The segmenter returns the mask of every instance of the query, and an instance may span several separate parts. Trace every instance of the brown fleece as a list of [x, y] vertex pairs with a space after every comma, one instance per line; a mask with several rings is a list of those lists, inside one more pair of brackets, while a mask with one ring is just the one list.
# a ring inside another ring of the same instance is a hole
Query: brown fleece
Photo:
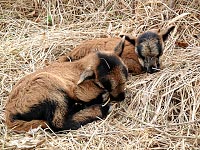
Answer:
[[[46, 126], [49, 122], [46, 120], [32, 120], [28, 121], [17, 119], [14, 116], [18, 114], [24, 114], [30, 112], [34, 107], [38, 106], [47, 101], [56, 104], [55, 112], [53, 112], [52, 125], [59, 129], [65, 129], [64, 125], [69, 111], [68, 105], [69, 101], [66, 102], [65, 98], [68, 97], [76, 103], [83, 102], [89, 102], [94, 99], [105, 90], [102, 86], [97, 85], [99, 81], [95, 77], [99, 77], [95, 73], [100, 60], [97, 53], [93, 53], [77, 61], [73, 62], [66, 62], [60, 63], [56, 62], [46, 67], [28, 75], [21, 79], [13, 88], [8, 98], [5, 111], [6, 121], [8, 128], [14, 128], [12, 129], [19, 132], [22, 131], [27, 131], [32, 128], [35, 128], [41, 125], [42, 128], [46, 128]], [[84, 110], [84, 109], [71, 118], [73, 122], [74, 118], [78, 123], [83, 121], [84, 116], [88, 119], [95, 120], [96, 116], [101, 117], [102, 116], [101, 107], [94, 107]], [[115, 76], [116, 81], [115, 82], [116, 85], [120, 85], [124, 87], [125, 77], [120, 67], [115, 67], [111, 72], [111, 76]], [[80, 77], [85, 71], [89, 70], [92, 72], [94, 72], [94, 79], [88, 79], [78, 84]], [[123, 63], [119, 57], [113, 53], [107, 52], [109, 53], [104, 52], [105, 55], [112, 56], [116, 57], [119, 60], [120, 64], [117, 64], [124, 66]], [[120, 93], [125, 91], [121, 87], [121, 91], [113, 88], [111, 92], [117, 90], [115, 93]], [[86, 124], [90, 120], [85, 120]], [[105, 77], [109, 80], [109, 76]], [[41, 109], [45, 109], [43, 105]]]
[[[69, 53], [66, 55], [62, 56], [57, 60], [60, 62], [70, 61], [69, 59], [69, 57], [72, 61], [77, 60], [87, 55], [92, 52], [101, 51], [114, 51], [114, 49], [119, 42], [120, 42], [121, 38], [116, 37], [114, 38], [102, 38], [91, 40], [86, 41], [81, 44], [75, 48]], [[135, 53], [135, 49], [134, 45], [127, 41], [125, 41], [124, 49], [122, 54], [121, 57], [124, 62], [128, 68], [129, 72], [133, 73], [134, 74], [140, 74], [143, 72], [142, 67], [139, 62], [137, 54]]]

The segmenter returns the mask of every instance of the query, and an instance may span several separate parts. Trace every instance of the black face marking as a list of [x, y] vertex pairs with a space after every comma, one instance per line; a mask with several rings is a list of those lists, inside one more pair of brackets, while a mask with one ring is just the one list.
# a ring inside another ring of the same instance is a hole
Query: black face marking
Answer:
[[126, 67], [124, 66], [123, 65], [122, 71], [125, 76], [126, 80], [128, 77], [128, 71]]
[[101, 78], [99, 79], [102, 84], [104, 88], [110, 92], [112, 91], [112, 85], [110, 81], [110, 80], [107, 79], [103, 77], [104, 78]]
[[142, 34], [138, 37], [138, 43], [142, 43], [143, 42], [151, 39], [155, 39], [159, 40], [159, 37], [156, 33], [149, 31], [147, 32], [146, 32]]
[[122, 71], [126, 77], [128, 76], [128, 72], [127, 70], [120, 60], [115, 56], [110, 55], [110, 56], [100, 53], [98, 53], [98, 56], [100, 60], [100, 62], [97, 68], [97, 72], [100, 83], [101, 82], [105, 89], [106, 89], [110, 92], [112, 89], [112, 84], [110, 80], [108, 79], [107, 78], [107, 74], [108, 76], [115, 67], [123, 66]]
[[155, 56], [159, 58], [162, 54], [163, 50], [162, 45], [159, 39], [157, 43], [156, 41], [156, 46], [159, 53], [160, 54], [157, 56]]
[[144, 61], [145, 57], [142, 55], [142, 51], [143, 47], [142, 45], [138, 45], [137, 47], [137, 51], [138, 57], [142, 58]]
[[159, 59], [158, 57], [157, 69], [160, 69], [160, 66]]
[[118, 57], [110, 55], [107, 55], [102, 53], [98, 53], [98, 56], [100, 60], [100, 62], [97, 68], [98, 72], [100, 76], [105, 76], [109, 74], [111, 70], [112, 71], [115, 67], [119, 66], [123, 66], [125, 69], [125, 67], [122, 63]]
[[98, 53], [98, 56], [100, 60], [100, 62], [97, 68], [99, 77], [103, 77], [109, 74], [111, 70], [113, 70], [116, 66], [120, 66], [122, 65], [120, 60], [115, 56], [109, 55], [109, 56], [105, 54], [101, 53]]
[[123, 101], [125, 98], [125, 92], [120, 92], [122, 93], [119, 93], [117, 97], [113, 97], [112, 94], [110, 97], [112, 101]]

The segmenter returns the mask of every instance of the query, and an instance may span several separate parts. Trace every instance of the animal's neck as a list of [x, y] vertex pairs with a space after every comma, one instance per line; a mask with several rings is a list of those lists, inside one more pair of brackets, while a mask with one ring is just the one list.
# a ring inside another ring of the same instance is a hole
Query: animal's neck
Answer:
[[86, 56], [81, 59], [77, 61], [76, 62], [76, 66], [80, 68], [82, 70], [84, 70], [88, 68], [89, 67], [91, 67], [92, 68], [96, 66], [98, 61], [96, 60], [98, 60], [96, 56], [95, 58], [94, 55], [88, 55]]

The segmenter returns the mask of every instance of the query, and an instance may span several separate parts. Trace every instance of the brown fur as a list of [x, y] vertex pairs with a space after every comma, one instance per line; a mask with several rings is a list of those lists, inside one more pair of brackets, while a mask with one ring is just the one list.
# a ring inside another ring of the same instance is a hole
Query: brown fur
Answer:
[[[19, 132], [22, 131], [27, 131], [32, 128], [37, 128], [40, 124], [42, 128], [47, 128], [46, 123], [55, 131], [67, 129], [78, 129], [80, 126], [97, 119], [96, 116], [100, 117], [104, 117], [108, 111], [109, 105], [103, 107], [102, 105], [108, 98], [110, 96], [114, 98], [113, 101], [121, 97], [118, 97], [120, 93], [124, 93], [124, 84], [127, 78], [127, 76], [123, 69], [127, 72], [126, 66], [116, 54], [108, 52], [93, 53], [84, 58], [74, 62], [54, 63], [44, 68], [26, 76], [19, 81], [14, 87], [9, 96], [6, 106], [5, 113], [7, 127]], [[111, 91], [108, 91], [106, 87], [101, 83], [100, 75], [103, 73], [99, 72], [98, 67], [101, 61], [101, 57], [106, 56], [107, 61], [115, 57], [116, 61], [111, 60], [110, 61], [115, 64], [114, 68], [103, 77], [111, 83], [112, 87]], [[97, 101], [96, 98], [100, 95], [101, 96]], [[107, 97], [103, 95], [109, 95]]]
[[[103, 38], [91, 40], [86, 41], [81, 44], [72, 50], [69, 54], [62, 56], [57, 60], [60, 62], [70, 61], [69, 60], [69, 58], [73, 61], [81, 58], [92, 52], [94, 52], [103, 50], [108, 51], [113, 51], [114, 48], [121, 39], [120, 37], [116, 37], [114, 38]], [[138, 58], [134, 50], [134, 45], [127, 41], [125, 41], [124, 51], [123, 52], [121, 56], [122, 59], [128, 68], [129, 72], [131, 72], [135, 74], [139, 74], [143, 72], [142, 67], [139, 62], [138, 59]]]
[[[160, 69], [159, 68], [159, 58], [163, 53], [164, 46], [164, 42], [167, 38], [169, 34], [174, 28], [174, 26], [172, 26], [167, 29], [162, 31], [160, 31], [155, 29], [145, 32], [137, 37], [126, 36], [126, 38], [124, 50], [121, 56], [122, 59], [127, 66], [129, 70], [130, 73], [136, 74], [140, 74], [146, 71], [151, 73], [155, 72]], [[114, 48], [120, 40], [120, 38], [116, 37], [112, 38], [102, 38], [91, 40], [86, 41], [79, 45], [66, 55], [62, 56], [58, 59], [59, 62], [72, 61], [77, 60], [83, 57], [92, 52], [104, 50], [105, 51], [113, 51]], [[148, 34], [150, 33], [150, 34], [154, 33], [158, 36], [156, 37], [149, 38]], [[158, 50], [158, 45], [156, 44], [159, 40], [160, 44], [161, 50]], [[139, 53], [137, 48], [138, 46], [142, 46], [142, 50], [139, 50]], [[141, 42], [140, 40], [143, 38], [144, 35], [145, 40]], [[151, 68], [155, 68], [155, 70], [153, 69]], [[143, 62], [148, 62], [146, 63]]]
[[138, 59], [141, 65], [143, 66], [144, 70], [150, 73], [153, 73], [158, 71], [159, 69], [160, 71], [160, 58], [163, 54], [164, 48], [164, 43], [168, 38], [169, 34], [174, 30], [175, 26], [171, 26], [165, 30], [160, 31], [160, 30], [153, 29], [144, 33], [140, 35], [134, 40], [135, 46], [135, 52], [137, 53]]

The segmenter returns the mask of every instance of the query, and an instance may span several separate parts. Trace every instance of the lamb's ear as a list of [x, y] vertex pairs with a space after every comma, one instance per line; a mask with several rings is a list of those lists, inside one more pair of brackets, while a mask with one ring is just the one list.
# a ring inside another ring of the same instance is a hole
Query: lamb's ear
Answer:
[[86, 80], [91, 79], [95, 79], [95, 74], [93, 70], [92, 71], [91, 67], [88, 68], [81, 73], [79, 81], [77, 82], [77, 86], [78, 85], [85, 81]]
[[121, 56], [122, 53], [124, 49], [125, 37], [124, 35], [121, 40], [116, 46], [114, 49], [114, 51], [116, 55]]
[[120, 35], [120, 37], [125, 37], [125, 41], [126, 40], [131, 43], [131, 44], [135, 46], [136, 41], [136, 37], [135, 36], [125, 35]]
[[172, 30], [173, 31], [175, 27], [174, 25], [169, 27], [165, 30], [160, 32], [159, 34], [163, 39], [163, 41], [166, 41], [168, 37]]

